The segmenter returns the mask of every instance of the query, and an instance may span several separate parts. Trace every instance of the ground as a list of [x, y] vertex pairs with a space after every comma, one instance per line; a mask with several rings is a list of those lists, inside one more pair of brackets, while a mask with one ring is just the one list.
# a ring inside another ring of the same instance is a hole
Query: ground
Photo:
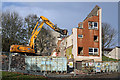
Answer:
[[9, 80], [7, 79], [11, 80], [20, 79], [21, 80], [25, 79], [26, 80], [34, 78], [32, 79], [36, 78], [39, 78], [41, 80], [48, 80], [48, 79], [42, 76], [30, 75], [20, 73], [16, 72], [12, 72], [2, 71], [2, 80]]
[[41, 76], [39, 76], [24, 74], [15, 72], [11, 72], [3, 71], [2, 74], [2, 80], [19, 80], [17, 79], [21, 80], [25, 79], [26, 80], [31, 79], [29, 80], [33, 79], [46, 80], [55, 80], [68, 79], [66, 80], [71, 79], [69, 80], [77, 78], [75, 79], [91, 79], [95, 78], [93, 79], [98, 78], [106, 78], [110, 79], [111, 78], [120, 79], [120, 73], [101, 73], [95, 74], [81, 75], [76, 75], [76, 77], [72, 76], [71, 77], [68, 73], [68, 75], [63, 75], [59, 74], [57, 75], [53, 75], [56, 77], [50, 78], [45, 77]]

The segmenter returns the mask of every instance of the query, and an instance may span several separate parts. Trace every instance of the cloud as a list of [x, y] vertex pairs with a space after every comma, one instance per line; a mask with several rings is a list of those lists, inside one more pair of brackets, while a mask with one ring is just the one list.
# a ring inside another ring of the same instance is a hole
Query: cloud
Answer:
[[[3, 5], [3, 9], [1, 10], [5, 11], [8, 10], [12, 12], [13, 11], [19, 12], [20, 16], [25, 17], [30, 14], [37, 14], [37, 16], [44, 16], [48, 18], [52, 23], [53, 21], [53, 23], [58, 25], [58, 27], [63, 28], [65, 28], [69, 30], [71, 34], [72, 27], [73, 28], [74, 28], [78, 26], [78, 23], [83, 21], [89, 13], [94, 7], [96, 4], [99, 5], [102, 9], [103, 16], [102, 20], [103, 22], [105, 21], [114, 25], [111, 26], [117, 26], [116, 22], [118, 21], [115, 21], [117, 16], [111, 16], [116, 13], [116, 8], [114, 6], [118, 3], [114, 4], [116, 3], [101, 3], [97, 4], [99, 3], [78, 3], [80, 2], [71, 3], [57, 2], [59, 3], [54, 2], [50, 3], [51, 2], [15, 2], [13, 3], [6, 3], [8, 4], [4, 3]], [[111, 9], [108, 9], [109, 8]]]
[[[76, 8], [78, 9], [74, 8], [75, 3], [73, 6], [73, 4], [69, 4], [69, 5], [65, 3], [63, 4], [62, 2], [61, 4], [57, 3], [29, 3], [25, 2], [27, 3], [17, 3], [19, 5], [15, 5], [16, 3], [14, 5], [13, 2], [10, 6], [10, 3], [8, 7], [8, 5], [4, 6], [2, 10], [3, 10], [3, 12], [8, 10], [8, 11], [12, 12], [14, 11], [18, 13], [19, 13], [19, 15], [23, 17], [23, 18], [29, 15], [30, 14], [36, 14], [38, 16], [44, 16], [48, 18], [49, 20], [55, 24], [59, 25], [57, 26], [63, 29], [68, 29], [70, 34], [71, 34], [72, 30], [72, 28], [77, 27], [77, 24], [83, 20], [86, 16], [87, 15], [86, 10], [81, 10], [85, 8], [82, 8], [79, 10], [78, 11], [79, 7]], [[82, 12], [82, 13], [79, 12], [83, 11]]]
[[25, 17], [30, 14], [37, 14], [39, 16], [44, 16], [48, 17], [52, 15], [53, 13], [57, 13], [53, 10], [47, 10], [37, 7], [24, 7], [26, 6], [22, 7], [17, 6], [11, 5], [13, 6], [7, 6], [2, 9], [4, 13], [6, 11], [14, 12], [14, 11], [19, 13], [21, 15], [19, 16]]

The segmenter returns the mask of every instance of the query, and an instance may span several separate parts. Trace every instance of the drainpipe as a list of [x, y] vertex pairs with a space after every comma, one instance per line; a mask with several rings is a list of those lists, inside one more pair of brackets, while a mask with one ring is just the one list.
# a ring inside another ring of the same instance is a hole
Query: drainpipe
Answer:
[[75, 57], [74, 59], [74, 76], [76, 76], [76, 72], [75, 61]]
[[115, 60], [116, 58], [116, 47], [115, 49]]

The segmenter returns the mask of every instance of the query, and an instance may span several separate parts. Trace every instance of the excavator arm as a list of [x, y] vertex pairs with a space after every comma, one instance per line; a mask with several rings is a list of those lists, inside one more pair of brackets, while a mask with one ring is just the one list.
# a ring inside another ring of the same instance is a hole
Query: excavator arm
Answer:
[[40, 25], [33, 33], [30, 40], [29, 46], [33, 49], [34, 49], [34, 41], [37, 37], [37, 36], [41, 30], [44, 23], [44, 22], [43, 20], [40, 24]]
[[53, 24], [53, 23], [43, 16], [39, 17], [49, 26], [54, 30], [58, 32], [63, 35], [67, 35], [67, 30], [65, 28], [64, 30], [57, 27], [58, 26]]
[[[11, 45], [11, 47], [10, 47], [10, 52], [16, 52], [16, 53], [35, 53], [35, 49], [34, 49], [34, 41], [37, 38], [37, 36], [41, 30], [44, 23], [46, 24], [50, 27], [55, 31], [59, 32], [60, 34], [62, 34], [62, 35], [67, 35], [67, 33], [68, 31], [66, 29], [63, 30], [63, 29], [58, 28], [56, 25], [53, 24], [52, 22], [49, 21], [47, 18], [44, 17], [44, 16], [41, 16], [40, 19], [42, 19], [42, 21], [39, 26], [38, 26], [39, 23], [39, 20], [37, 22], [33, 30], [31, 38], [30, 38], [30, 43], [29, 43], [29, 46], [23, 46], [23, 45]], [[37, 26], [38, 26], [38, 27]]]
[[[40, 19], [42, 19], [42, 22], [41, 22], [39, 27], [37, 27], [39, 22], [39, 21], [37, 21], [36, 25], [32, 33], [32, 35], [30, 40], [30, 44], [29, 45], [33, 48], [34, 48], [34, 41], [37, 38], [37, 36], [41, 30], [44, 23], [47, 24], [48, 26], [51, 27], [52, 29], [62, 34], [62, 35], [67, 35], [67, 30], [63, 30], [59, 28], [51, 22], [46, 18], [44, 16], [41, 16]], [[37, 29], [36, 29], [37, 28]]]

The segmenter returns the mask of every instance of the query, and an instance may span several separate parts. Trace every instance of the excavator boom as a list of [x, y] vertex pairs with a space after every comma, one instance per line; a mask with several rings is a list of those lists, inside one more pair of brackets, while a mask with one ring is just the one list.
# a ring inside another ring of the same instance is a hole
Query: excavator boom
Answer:
[[[38, 26], [39, 22], [38, 20], [34, 28], [32, 33], [32, 36], [31, 36], [30, 43], [29, 43], [29, 46], [24, 46], [24, 45], [11, 45], [11, 47], [10, 47], [10, 52], [12, 52], [12, 53], [36, 53], [34, 48], [34, 41], [37, 38], [37, 36], [41, 30], [44, 23], [46, 24], [50, 27], [55, 31], [59, 32], [60, 34], [62, 34], [62, 35], [67, 35], [67, 33], [68, 31], [66, 29], [63, 30], [63, 29], [58, 28], [56, 25], [53, 24], [53, 23], [48, 20], [47, 18], [45, 18], [44, 16], [41, 16], [40, 19], [42, 19], [42, 21], [39, 26]], [[37, 26], [38, 26], [38, 27]]]

